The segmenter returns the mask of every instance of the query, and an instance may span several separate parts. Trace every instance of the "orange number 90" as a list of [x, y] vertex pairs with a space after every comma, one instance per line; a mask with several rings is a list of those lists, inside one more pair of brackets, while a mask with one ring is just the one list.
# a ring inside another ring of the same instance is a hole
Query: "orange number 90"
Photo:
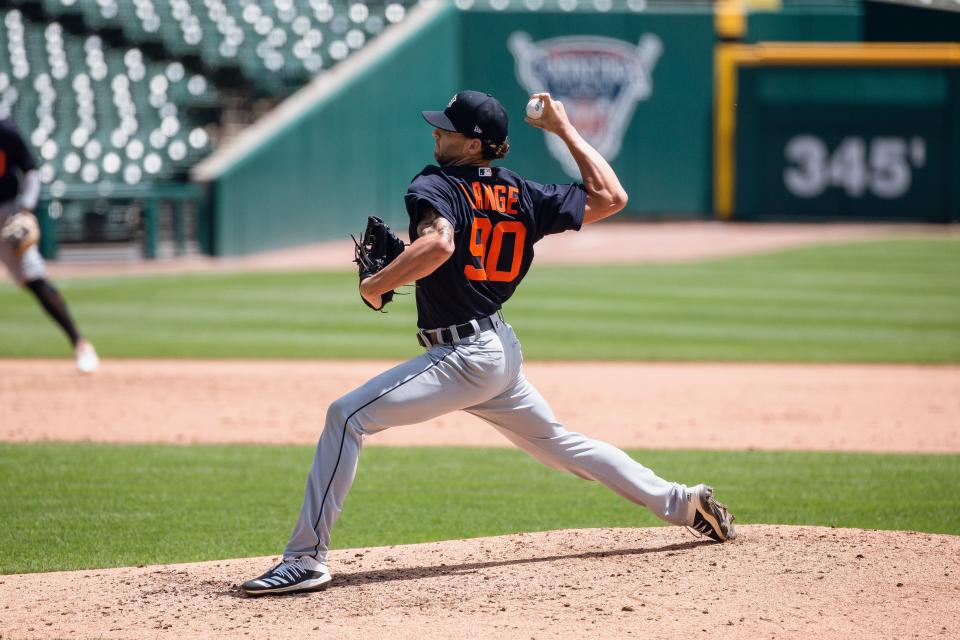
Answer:
[[[503, 221], [494, 226], [488, 218], [475, 217], [470, 232], [470, 252], [481, 266], [467, 265], [464, 269], [465, 276], [470, 280], [481, 281], [509, 282], [515, 279], [521, 269], [526, 229], [520, 221]], [[508, 270], [498, 269], [504, 234], [515, 233], [512, 258]]]

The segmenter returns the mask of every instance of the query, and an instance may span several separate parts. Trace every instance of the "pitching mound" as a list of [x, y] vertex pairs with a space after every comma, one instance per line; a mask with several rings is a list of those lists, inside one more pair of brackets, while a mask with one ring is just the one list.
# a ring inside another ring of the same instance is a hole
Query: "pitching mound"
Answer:
[[631, 637], [688, 640], [692, 637], [793, 638], [959, 637], [960, 625], [960, 537], [901, 532], [757, 525], [740, 527], [737, 541], [721, 545], [694, 539], [680, 528], [571, 530], [381, 548], [334, 551], [330, 556], [335, 580], [326, 592], [254, 599], [240, 593], [237, 584], [264, 571], [272, 557], [189, 564], [0, 577], [0, 631], [1, 638], [259, 637], [272, 638], [531, 638]]

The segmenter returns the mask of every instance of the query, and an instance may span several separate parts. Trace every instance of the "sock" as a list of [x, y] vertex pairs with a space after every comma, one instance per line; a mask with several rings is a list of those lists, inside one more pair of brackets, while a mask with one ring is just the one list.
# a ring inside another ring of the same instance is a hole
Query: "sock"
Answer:
[[32, 292], [48, 314], [53, 318], [69, 337], [71, 344], [75, 346], [81, 338], [68, 311], [66, 303], [62, 295], [44, 278], [28, 281], [25, 286]]

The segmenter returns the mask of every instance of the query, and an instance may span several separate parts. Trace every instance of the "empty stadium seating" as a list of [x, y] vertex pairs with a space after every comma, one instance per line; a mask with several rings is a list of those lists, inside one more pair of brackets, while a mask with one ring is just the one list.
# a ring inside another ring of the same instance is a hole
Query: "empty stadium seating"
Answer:
[[333, 0], [270, 0], [263, 2], [246, 0], [44, 0], [42, 4], [49, 15], [81, 17], [85, 23], [99, 30], [111, 29], [120, 32], [132, 43], [158, 46], [175, 58], [194, 58], [214, 73], [223, 71], [223, 81], [246, 81], [269, 95], [301, 85], [313, 75], [343, 59], [390, 23], [402, 20], [407, 10], [401, 2], [363, 4], [359, 1], [349, 5]]
[[105, 47], [99, 35], [81, 36], [66, 32], [58, 22], [39, 24], [25, 21], [20, 10], [2, 12], [0, 47], [9, 55], [0, 57], [0, 116], [12, 116], [23, 134], [35, 148], [42, 184], [52, 185], [59, 180], [89, 183], [111, 178], [134, 185], [147, 178], [168, 178], [182, 172], [200, 156], [210, 150], [209, 137], [203, 128], [182, 113], [189, 106], [215, 103], [216, 91], [201, 74], [188, 74], [180, 62], [158, 63], [145, 58], [138, 48]]
[[0, 117], [10, 117], [33, 146], [45, 191], [58, 198], [71, 184], [124, 183], [130, 185], [182, 178], [196, 161], [211, 151], [216, 141], [223, 94], [280, 99], [356, 51], [388, 25], [403, 20], [411, 2], [347, 3], [335, 0], [13, 0], [0, 9]]

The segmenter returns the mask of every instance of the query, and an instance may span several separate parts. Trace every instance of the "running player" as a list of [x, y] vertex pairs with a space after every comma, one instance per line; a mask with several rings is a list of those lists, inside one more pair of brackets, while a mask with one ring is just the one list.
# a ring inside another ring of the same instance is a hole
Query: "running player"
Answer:
[[531, 266], [534, 244], [546, 235], [576, 229], [612, 215], [625, 207], [628, 198], [611, 166], [574, 130], [561, 104], [545, 93], [534, 95], [545, 104], [541, 119], [526, 121], [562, 138], [579, 167], [584, 184], [539, 184], [490, 163], [508, 154], [508, 116], [499, 101], [487, 94], [466, 90], [454, 96], [445, 110], [422, 113], [433, 127], [435, 166], [429, 166], [413, 179], [405, 198], [412, 244], [386, 268], [361, 282], [361, 294], [374, 309], [381, 306], [380, 294], [415, 281], [420, 342], [427, 352], [379, 375], [330, 405], [308, 479], [302, 508], [281, 562], [262, 575], [241, 585], [246, 594], [255, 595], [324, 589], [331, 580], [326, 561], [330, 535], [353, 480], [363, 438], [394, 426], [418, 423], [455, 410], [465, 410], [485, 420], [516, 445], [546, 465], [598, 482], [670, 523], [689, 526], [719, 542], [734, 538], [733, 517], [705, 484], [689, 487], [662, 479], [617, 448], [566, 429], [557, 421], [546, 401], [524, 377], [519, 339], [499, 311]]
[[[81, 336], [72, 319], [63, 296], [46, 278], [46, 265], [35, 243], [21, 253], [13, 245], [0, 241], [0, 258], [15, 281], [31, 292], [50, 317], [62, 328], [73, 346], [76, 365], [80, 372], [91, 373], [99, 367], [99, 359], [93, 345]], [[0, 229], [8, 219], [20, 210], [34, 211], [39, 197], [40, 182], [34, 159], [20, 134], [9, 120], [0, 121]]]

